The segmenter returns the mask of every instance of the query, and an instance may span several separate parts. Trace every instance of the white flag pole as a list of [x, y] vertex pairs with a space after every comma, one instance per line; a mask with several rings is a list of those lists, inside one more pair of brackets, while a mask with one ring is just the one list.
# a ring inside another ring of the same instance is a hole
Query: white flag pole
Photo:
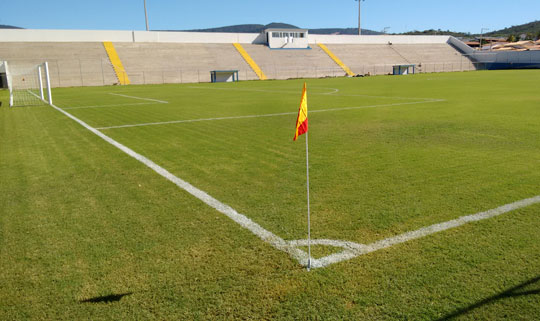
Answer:
[[307, 210], [308, 232], [308, 255], [307, 270], [310, 271], [311, 267], [311, 246], [310, 225], [310, 207], [309, 186], [309, 163], [308, 142], [308, 132], [306, 132], [306, 164], [307, 186]]

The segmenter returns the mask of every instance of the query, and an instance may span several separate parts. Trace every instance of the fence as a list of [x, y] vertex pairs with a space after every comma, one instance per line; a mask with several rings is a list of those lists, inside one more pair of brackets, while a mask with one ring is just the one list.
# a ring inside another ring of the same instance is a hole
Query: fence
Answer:
[[[94, 86], [114, 85], [120, 83], [108, 59], [103, 57], [98, 57], [94, 59], [68, 59], [48, 60], [50, 69], [51, 87]], [[162, 70], [147, 67], [143, 70], [127, 70], [127, 76], [132, 84], [196, 83], [211, 82], [210, 70], [216, 69], [211, 66], [207, 69], [173, 68]], [[312, 66], [292, 68], [281, 68], [277, 65], [260, 65], [261, 68], [269, 79], [313, 78], [334, 77], [343, 77], [347, 74], [339, 67], [332, 68]], [[463, 55], [453, 61], [439, 62], [410, 62], [416, 65], [416, 73], [453, 72], [486, 69], [488, 65], [486, 62], [473, 62], [470, 57]], [[375, 75], [392, 74], [394, 63], [370, 64], [349, 66], [352, 71], [360, 75]], [[239, 70], [239, 80], [258, 80], [256, 74], [250, 69], [243, 69], [235, 67]], [[10, 64], [22, 64], [27, 65], [32, 63], [36, 65], [43, 62], [42, 60], [16, 60], [10, 60]]]

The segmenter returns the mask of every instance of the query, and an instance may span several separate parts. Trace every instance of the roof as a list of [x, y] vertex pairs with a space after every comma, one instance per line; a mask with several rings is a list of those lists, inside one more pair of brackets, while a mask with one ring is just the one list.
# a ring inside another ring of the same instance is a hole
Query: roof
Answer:
[[528, 40], [530, 41], [522, 41], [507, 43], [501, 43], [495, 44], [492, 46], [492, 50], [501, 51], [517, 51], [536, 50], [540, 50], [540, 41], [532, 41]]

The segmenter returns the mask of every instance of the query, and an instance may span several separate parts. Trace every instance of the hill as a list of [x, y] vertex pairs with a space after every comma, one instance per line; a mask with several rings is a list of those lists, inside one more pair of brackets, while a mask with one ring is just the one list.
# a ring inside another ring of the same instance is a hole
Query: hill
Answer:
[[[262, 32], [266, 29], [273, 28], [284, 28], [299, 29], [299, 27], [291, 24], [274, 22], [266, 25], [258, 24], [249, 24], [235, 25], [220, 27], [203, 29], [185, 30], [183, 31], [194, 32], [219, 32], [242, 33], [258, 33]], [[309, 33], [314, 34], [336, 34], [353, 35], [358, 33], [358, 28], [321, 28], [317, 29], [309, 29]], [[375, 35], [382, 33], [366, 29], [362, 29], [362, 33], [368, 35]]]
[[213, 32], [236, 33], [259, 33], [269, 28], [289, 28], [298, 29], [299, 27], [292, 25], [284, 23], [271, 23], [266, 25], [258, 24], [248, 24], [234, 25], [221, 27], [201, 29], [185, 30], [183, 31], [196, 32]]
[[24, 29], [19, 27], [8, 25], [4, 25], [0, 24], [0, 29]]
[[[309, 33], [312, 34], [328, 34], [349, 35], [357, 35], [358, 33], [358, 28], [321, 28], [319, 29], [309, 29]], [[365, 35], [378, 35], [383, 34], [383, 33], [367, 29], [362, 29], [362, 34]]]
[[523, 34], [531, 34], [537, 36], [540, 32], [540, 21], [534, 21], [524, 24], [510, 27], [486, 33], [486, 35], [490, 36], [499, 37], [507, 37], [511, 35], [515, 35], [517, 36]]
[[[485, 36], [498, 37], [508, 37], [512, 35], [518, 36], [524, 34], [529, 34], [536, 38], [540, 33], [540, 21], [535, 21], [519, 25], [484, 33]], [[428, 29], [430, 30], [418, 31], [412, 31], [403, 33], [401, 34], [408, 35], [450, 35], [456, 37], [470, 37], [479, 36], [479, 33], [475, 34], [466, 33], [447, 30], [446, 31], [442, 30]]]
[[434, 30], [436, 29], [427, 29], [429, 30], [419, 31], [413, 31], [402, 33], [400, 34], [405, 35], [448, 35], [456, 37], [468, 37], [472, 35], [469, 33], [459, 32], [447, 30], [445, 31], [440, 29]]

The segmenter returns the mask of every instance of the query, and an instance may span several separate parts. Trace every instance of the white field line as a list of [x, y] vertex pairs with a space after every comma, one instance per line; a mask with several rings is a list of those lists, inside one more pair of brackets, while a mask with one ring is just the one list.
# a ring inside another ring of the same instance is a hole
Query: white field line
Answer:
[[168, 104], [169, 102], [161, 100], [146, 98], [134, 96], [127, 95], [115, 93], [109, 93], [110, 95], [114, 95], [123, 97], [135, 99], [149, 101], [165, 104]]
[[174, 175], [151, 160], [120, 143], [87, 124], [81, 120], [55, 105], [50, 105], [54, 108], [81, 125], [104, 140], [145, 165], [160, 175], [219, 212], [225, 215], [244, 228], [250, 231], [258, 237], [272, 246], [277, 249], [287, 253], [301, 264], [306, 266], [307, 262], [307, 253], [296, 247], [292, 246], [286, 241], [262, 227], [244, 215], [239, 213], [231, 207], [219, 201], [208, 194]]
[[84, 106], [80, 106], [61, 108], [64, 110], [79, 109], [98, 108], [114, 107], [127, 106], [141, 105], [145, 105], [154, 104], [150, 102], [147, 103], [130, 103], [120, 104], [100, 105]]
[[[78, 123], [104, 140], [145, 165], [160, 175], [203, 202], [231, 219], [235, 222], [275, 248], [287, 253], [302, 265], [306, 267], [309, 255], [298, 247], [307, 245], [307, 240], [287, 241], [265, 229], [244, 215], [239, 213], [231, 207], [219, 201], [208, 194], [174, 175], [154, 162], [97, 130], [69, 113], [54, 105], [52, 107]], [[458, 218], [450, 221], [433, 225], [385, 239], [366, 245], [353, 242], [334, 240], [311, 240], [312, 244], [327, 245], [341, 247], [345, 251], [317, 259], [311, 259], [312, 268], [319, 268], [323, 267], [395, 245], [470, 223], [494, 217], [521, 208], [535, 204], [540, 203], [540, 195], [508, 204], [483, 212]]]
[[[34, 96], [44, 103], [45, 103], [45, 105], [40, 107], [48, 106], [47, 105], [48, 103], [49, 102], [43, 99], [35, 93], [28, 89], [27, 88], [27, 92]], [[26, 105], [28, 106], [32, 106], [33, 105]], [[36, 105], [35, 105], [34, 106], [38, 106]]]
[[[289, 115], [296, 115], [298, 112], [285, 112], [283, 113], [262, 114], [256, 115], [230, 116], [224, 117], [205, 118], [184, 120], [179, 120], [159, 122], [143, 123], [101, 127], [95, 128], [99, 130], [123, 128], [132, 127], [151, 126], [184, 123], [207, 121], [227, 120], [236, 119], [254, 118], [265, 117], [269, 117]], [[326, 112], [339, 111], [359, 109], [371, 108], [384, 107], [391, 107], [396, 106], [417, 104], [441, 102], [446, 100], [431, 100], [429, 101], [420, 101], [401, 103], [374, 105], [361, 106], [353, 107], [345, 107], [333, 108], [314, 110], [310, 110], [309, 113]]]
[[[490, 210], [470, 215], [460, 217], [456, 219], [441, 223], [435, 224], [388, 238], [366, 245], [352, 242], [333, 240], [311, 240], [311, 245], [324, 245], [337, 247], [341, 247], [345, 250], [322, 258], [316, 259], [312, 259], [313, 268], [323, 267], [354, 258], [359, 256], [413, 240], [421, 238], [450, 229], [458, 227], [471, 222], [475, 222], [495, 217], [521, 208], [540, 203], [540, 195], [510, 203]], [[307, 240], [298, 240], [289, 242], [291, 246], [307, 246]]]
[[[413, 100], [424, 100], [428, 101], [433, 100], [437, 100], [439, 99], [431, 98], [405, 97], [393, 96], [379, 96], [360, 94], [336, 94], [339, 90], [335, 88], [317, 87], [310, 87], [313, 88], [332, 89], [332, 92], [322, 93], [318, 93], [310, 92], [309, 95], [330, 95], [334, 96], [357, 97], [364, 97], [373, 98], [390, 99]], [[202, 86], [189, 86], [186, 88], [197, 89], [215, 90], [234, 91], [261, 92], [268, 93], [277, 93], [294, 94], [298, 95], [299, 91], [270, 90], [264, 89], [254, 89], [232, 88], [206, 87]]]
[[[332, 95], [340, 91], [338, 90], [340, 89], [335, 88], [323, 88], [325, 89], [332, 89], [332, 91], [327, 93], [322, 93], [322, 95]], [[324, 87], [310, 87], [313, 88], [322, 88]]]

